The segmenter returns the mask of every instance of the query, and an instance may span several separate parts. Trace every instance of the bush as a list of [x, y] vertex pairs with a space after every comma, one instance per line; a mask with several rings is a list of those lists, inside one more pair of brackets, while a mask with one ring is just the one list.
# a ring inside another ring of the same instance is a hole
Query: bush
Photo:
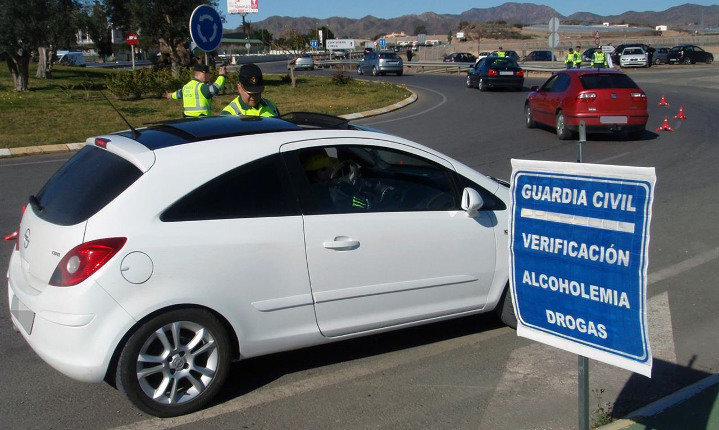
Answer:
[[[192, 77], [192, 71], [188, 68], [181, 71], [179, 78], [174, 78], [169, 68], [160, 68], [156, 69], [140, 69], [133, 71], [125, 71], [115, 74], [108, 79], [107, 86], [108, 90], [117, 97], [139, 99], [143, 97], [163, 97], [164, 93], [176, 91], [184, 86]], [[237, 79], [236, 74], [228, 74], [223, 93], [232, 93], [237, 83]], [[212, 83], [216, 78], [216, 71], [215, 76], [211, 81]]]
[[332, 76], [331, 80], [333, 84], [338, 85], [345, 85], [351, 83], [354, 79], [353, 77], [347, 74], [342, 70], [337, 70]]

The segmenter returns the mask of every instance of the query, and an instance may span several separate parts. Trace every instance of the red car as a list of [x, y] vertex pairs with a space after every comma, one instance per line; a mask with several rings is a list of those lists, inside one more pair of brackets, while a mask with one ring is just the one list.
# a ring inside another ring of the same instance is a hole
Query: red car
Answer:
[[619, 71], [608, 69], [571, 69], [553, 74], [541, 87], [532, 87], [525, 103], [525, 119], [527, 128], [533, 128], [537, 122], [554, 127], [560, 140], [569, 139], [578, 131], [580, 120], [585, 122], [587, 133], [608, 133], [627, 132], [630, 139], [641, 139], [648, 119], [646, 94], [630, 77]]

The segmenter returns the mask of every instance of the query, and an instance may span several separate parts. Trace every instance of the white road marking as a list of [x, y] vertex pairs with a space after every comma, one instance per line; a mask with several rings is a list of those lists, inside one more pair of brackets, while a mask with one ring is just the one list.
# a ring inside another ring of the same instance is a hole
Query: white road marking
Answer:
[[443, 100], [432, 107], [411, 115], [406, 116], [387, 120], [371, 122], [364, 125], [371, 126], [398, 121], [404, 120], [422, 115], [439, 108], [448, 101], [447, 96], [442, 93], [435, 90], [423, 87], [415, 86], [409, 86], [411, 87], [418, 88], [430, 92], [434, 93], [439, 95]]
[[656, 283], [672, 277], [692, 269], [715, 259], [719, 258], [719, 247], [718, 247], [688, 259], [649, 274], [648, 281], [648, 285]]
[[593, 163], [598, 164], [603, 163], [616, 159], [621, 158], [627, 155], [631, 154], [631, 152], [624, 152], [619, 154], [618, 154], [604, 158], [599, 160], [593, 161]]

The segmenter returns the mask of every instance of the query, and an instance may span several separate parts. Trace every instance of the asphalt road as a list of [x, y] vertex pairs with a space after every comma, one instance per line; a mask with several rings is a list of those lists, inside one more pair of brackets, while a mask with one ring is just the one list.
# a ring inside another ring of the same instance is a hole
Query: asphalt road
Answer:
[[[576, 359], [574, 355], [522, 339], [491, 316], [473, 317], [235, 363], [222, 398], [207, 410], [181, 418], [157, 420], [136, 411], [115, 389], [103, 384], [86, 384], [72, 381], [42, 362], [11, 327], [5, 294], [0, 301], [0, 385], [0, 415], [6, 428], [171, 428], [449, 428], [576, 428]], [[592, 135], [584, 148], [584, 162], [656, 167], [657, 183], [650, 242], [649, 321], [655, 362], [652, 380], [591, 361], [591, 410], [611, 404], [617, 416], [717, 371], [719, 365], [717, 272], [719, 257], [719, 188], [716, 170], [719, 159], [717, 108], [719, 101], [719, 66], [664, 68], [629, 72], [648, 94], [650, 118], [646, 132], [641, 141], [626, 141]], [[576, 142], [560, 142], [551, 130], [524, 128], [522, 108], [527, 92], [481, 92], [464, 86], [464, 77], [407, 73], [403, 77], [388, 76], [380, 79], [405, 84], [420, 96], [416, 103], [398, 111], [358, 122], [426, 144], [490, 175], [509, 179], [511, 158], [576, 161]], [[0, 160], [0, 233], [15, 230], [22, 205], [69, 156], [65, 154]], [[665, 115], [669, 115], [675, 133], [653, 133]], [[11, 244], [0, 245], [0, 267], [7, 267]], [[285, 69], [284, 63], [262, 64], [266, 72]], [[682, 104], [688, 121], [671, 120]], [[655, 106], [663, 93], [672, 105], [669, 109]], [[541, 84], [542, 78], [527, 79], [526, 86]]]

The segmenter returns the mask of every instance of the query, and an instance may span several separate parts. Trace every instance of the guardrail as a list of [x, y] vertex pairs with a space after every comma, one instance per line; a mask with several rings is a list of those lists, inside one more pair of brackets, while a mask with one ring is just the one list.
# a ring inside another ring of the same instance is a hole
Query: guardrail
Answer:
[[[404, 61], [404, 68], [419, 68], [423, 71], [439, 71], [454, 72], [459, 73], [466, 72], [476, 63], [468, 62], [448, 62], [426, 61], [412, 61], [410, 62]], [[556, 62], [541, 62], [546, 64], [536, 64], [540, 62], [532, 62], [533, 63], [518, 63], [523, 70], [533, 72], [555, 72], [566, 68], [564, 63]], [[342, 66], [351, 66], [350, 69], [355, 69], [359, 61], [347, 60], [315, 60], [316, 67], [330, 67], [335, 65]]]

